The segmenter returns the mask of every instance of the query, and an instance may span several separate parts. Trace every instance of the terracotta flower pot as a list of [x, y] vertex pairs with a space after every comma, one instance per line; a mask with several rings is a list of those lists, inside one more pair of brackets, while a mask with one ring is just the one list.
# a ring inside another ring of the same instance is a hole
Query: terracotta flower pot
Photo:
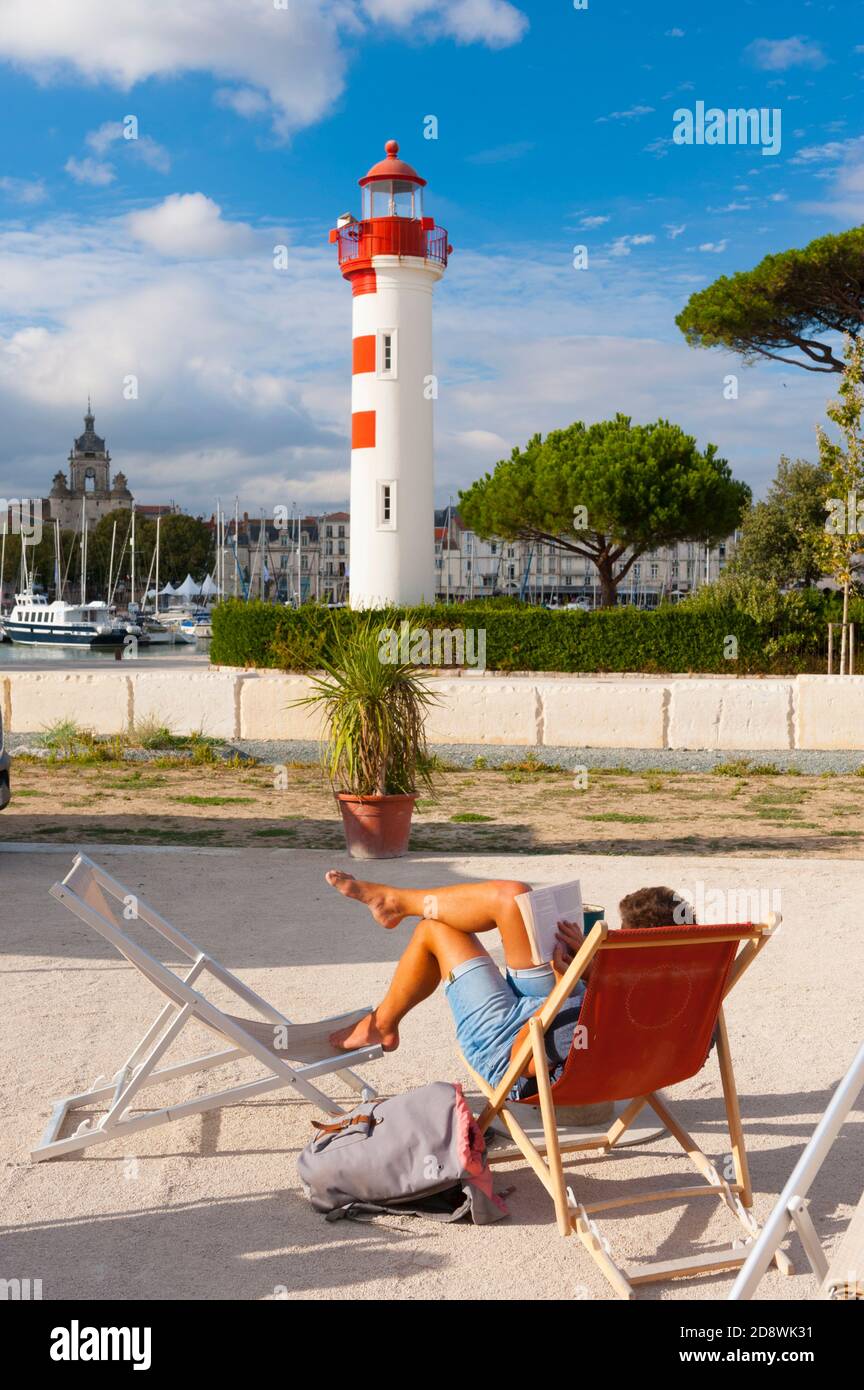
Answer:
[[383, 859], [400, 857], [406, 853], [410, 837], [412, 815], [417, 796], [412, 794], [358, 796], [345, 793], [336, 793], [342, 817], [347, 849], [351, 857], [357, 859]]

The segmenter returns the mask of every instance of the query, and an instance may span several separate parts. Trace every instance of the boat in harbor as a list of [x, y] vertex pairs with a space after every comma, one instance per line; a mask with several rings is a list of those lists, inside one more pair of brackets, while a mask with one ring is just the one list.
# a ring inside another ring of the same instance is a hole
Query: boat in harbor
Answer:
[[35, 593], [32, 589], [18, 595], [11, 611], [3, 620], [4, 630], [13, 643], [28, 645], [47, 645], [65, 647], [122, 647], [129, 635], [126, 626], [114, 619], [107, 604], [101, 601], [92, 601], [76, 605], [61, 601], [47, 602], [46, 595]]

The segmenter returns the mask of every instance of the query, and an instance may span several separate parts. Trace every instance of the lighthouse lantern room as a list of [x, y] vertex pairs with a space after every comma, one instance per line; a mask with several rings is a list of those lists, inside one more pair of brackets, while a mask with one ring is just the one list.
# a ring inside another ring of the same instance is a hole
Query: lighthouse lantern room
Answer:
[[350, 590], [352, 607], [364, 608], [431, 602], [435, 600], [433, 406], [435, 396], [432, 354], [432, 294], [452, 251], [445, 231], [423, 212], [424, 179], [399, 156], [399, 144], [391, 139], [385, 147], [385, 157], [362, 178], [362, 219], [341, 216], [329, 239], [337, 245], [340, 269], [353, 290]]

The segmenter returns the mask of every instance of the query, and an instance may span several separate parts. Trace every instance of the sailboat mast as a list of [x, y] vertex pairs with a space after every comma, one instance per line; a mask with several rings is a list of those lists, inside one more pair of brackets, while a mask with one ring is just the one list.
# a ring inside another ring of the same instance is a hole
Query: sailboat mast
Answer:
[[160, 572], [160, 538], [161, 516], [157, 513], [156, 524], [155, 576], [155, 602], [154, 611], [157, 618], [159, 611]]
[[55, 562], [54, 575], [55, 601], [61, 600], [60, 585], [60, 572], [61, 568], [60, 547], [60, 536], [59, 519], [55, 517], [54, 524], [54, 542]]
[[131, 583], [130, 604], [134, 606], [135, 600], [135, 581], [136, 559], [136, 529], [135, 525], [136, 517], [134, 502], [132, 508], [130, 553], [131, 559]]
[[238, 555], [239, 513], [239, 495], [235, 499], [234, 545], [234, 583], [233, 587], [234, 597], [237, 598], [238, 594], [239, 563]]
[[300, 510], [298, 506], [297, 521], [297, 599], [299, 608], [303, 601], [302, 590], [301, 557], [302, 545], [302, 520]]
[[86, 498], [82, 496], [82, 528], [81, 551], [81, 573], [80, 596], [81, 606], [84, 607], [86, 603], [86, 578], [87, 556], [87, 531], [86, 508]]
[[110, 602], [113, 589], [113, 579], [114, 561], [116, 537], [117, 523], [116, 518], [113, 523], [109, 567], [108, 600]]

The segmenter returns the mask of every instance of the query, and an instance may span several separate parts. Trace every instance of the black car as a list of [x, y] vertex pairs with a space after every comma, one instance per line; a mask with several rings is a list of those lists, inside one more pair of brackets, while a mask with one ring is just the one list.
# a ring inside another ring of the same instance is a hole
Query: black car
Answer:
[[5, 751], [4, 744], [2, 720], [2, 713], [0, 713], [0, 810], [4, 809], [9, 803], [11, 794], [10, 787], [10, 760], [8, 755]]

